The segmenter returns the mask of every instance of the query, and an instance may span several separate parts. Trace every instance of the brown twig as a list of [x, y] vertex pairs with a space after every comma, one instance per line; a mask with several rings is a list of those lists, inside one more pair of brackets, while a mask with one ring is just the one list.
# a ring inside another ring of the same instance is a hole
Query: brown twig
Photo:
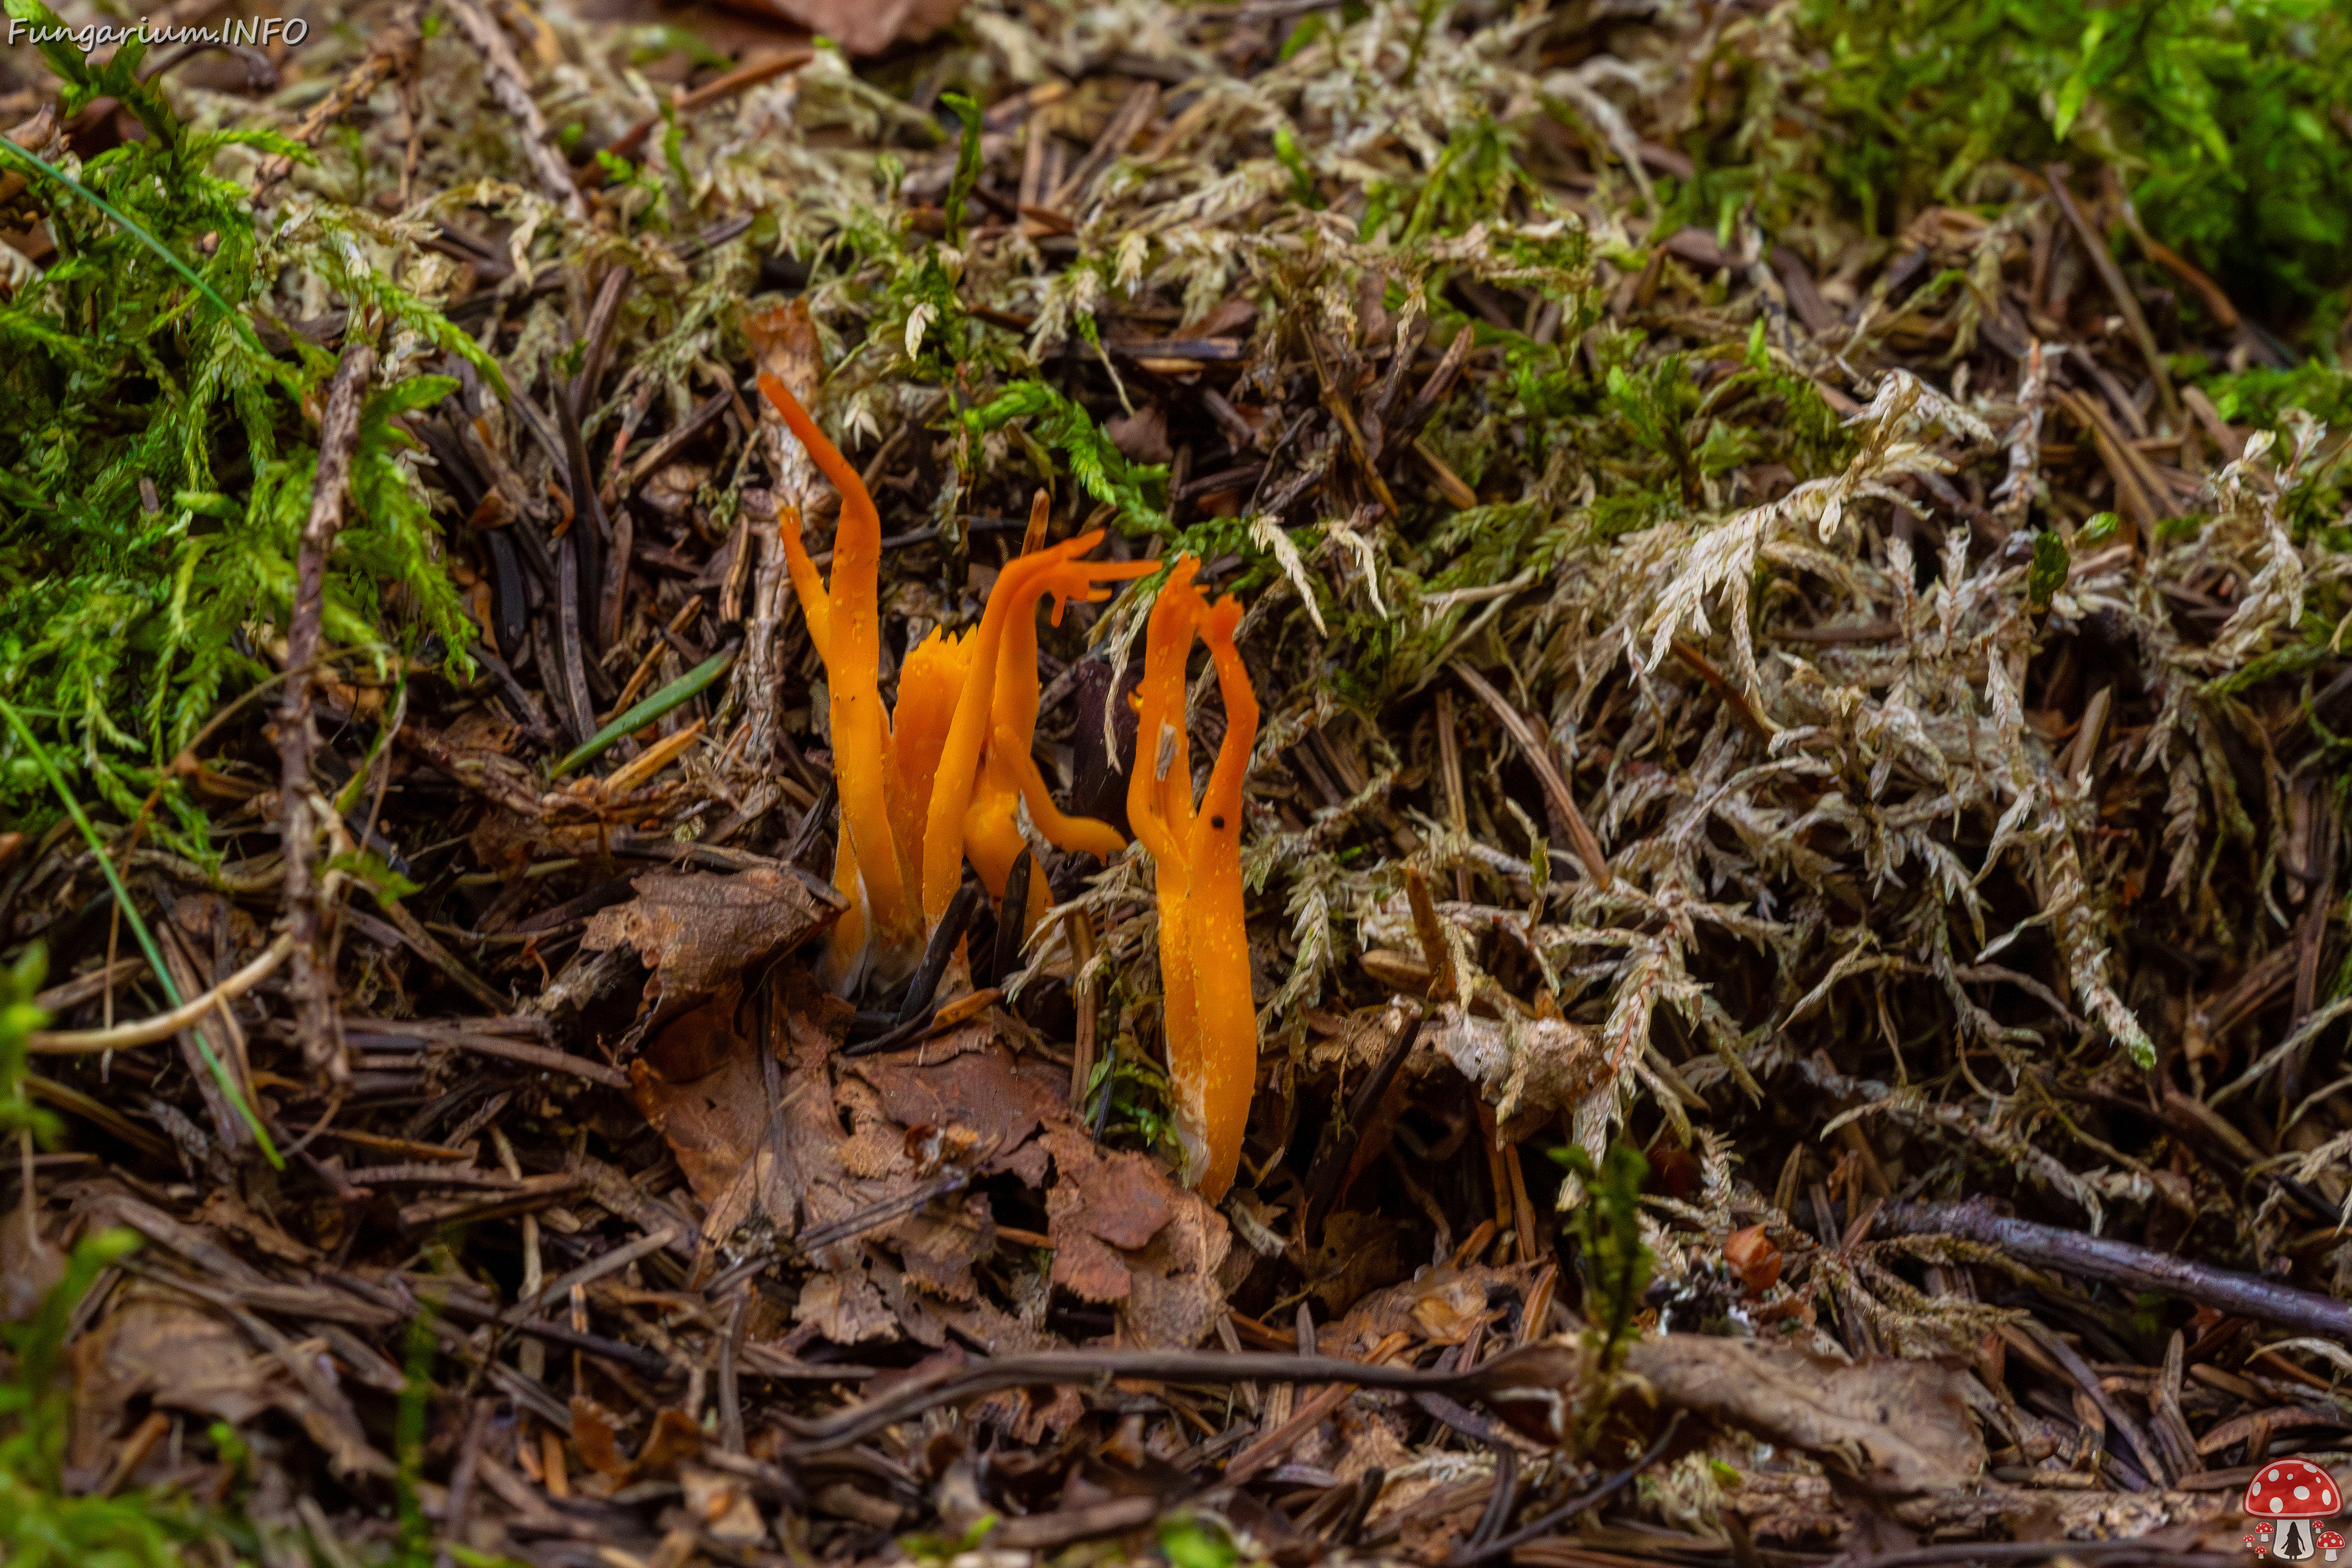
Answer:
[[[79, 1031], [35, 1031], [27, 1037], [26, 1047], [30, 1054], [90, 1054], [156, 1044], [201, 1021], [205, 1016], [247, 992], [274, 972], [297, 946], [292, 935], [281, 935], [251, 963], [176, 1009], [137, 1022], [104, 1029]], [[129, 961], [128, 967], [143, 968], [143, 961]]]
[[2145, 539], [2152, 534], [2157, 523], [2174, 510], [2169, 504], [2169, 493], [2149, 470], [2137, 449], [2095, 399], [2061, 388], [2052, 394], [2053, 400], [2066, 410], [2094, 438], [2094, 443], [2114, 483], [2118, 508]]
[[2043, 169], [2052, 195], [2123, 316], [2150, 371], [2162, 407], [2176, 427], [2180, 421], [2181, 407], [2161, 351], [2129, 283], [2110, 252], [2104, 237], [2095, 229], [2074, 198], [2067, 181], [2071, 171], [2063, 164], [2050, 164]]
[[1474, 1395], [1507, 1379], [1508, 1363], [1532, 1356], [1552, 1359], [1549, 1349], [1512, 1352], [1464, 1373], [1319, 1356], [1212, 1351], [1105, 1350], [1045, 1352], [1003, 1357], [966, 1366], [940, 1368], [912, 1377], [890, 1391], [825, 1419], [796, 1425], [799, 1439], [787, 1447], [784, 1457], [805, 1458], [850, 1447], [923, 1412], [1009, 1388], [1037, 1384], [1084, 1384], [1100, 1377], [1156, 1379], [1220, 1387], [1244, 1382], [1336, 1384], [1392, 1390]]
[[[320, 948], [324, 915], [312, 862], [316, 838], [325, 825], [325, 804], [317, 797], [310, 776], [314, 747], [311, 682], [307, 675], [289, 679], [278, 713], [277, 738], [281, 762], [280, 799], [284, 875], [283, 898], [294, 946], [289, 986], [307, 1068], [340, 1082], [348, 1076], [328, 973]], [[374, 347], [354, 332], [331, 381], [322, 415], [311, 508], [299, 542], [296, 586], [283, 664], [287, 669], [306, 671], [319, 658], [328, 559], [343, 521], [348, 485], [366, 385], [377, 363]]]
[[1500, 1557], [1507, 1557], [1516, 1548], [1529, 1543], [1620, 1491], [1663, 1455], [1677, 1436], [1687, 1413], [1678, 1410], [1669, 1418], [1664, 1430], [1633, 1462], [1601, 1480], [1592, 1488], [1543, 1515], [1519, 1530], [1470, 1552], [1459, 1552], [1448, 1560], [1447, 1568], [1465, 1568]]
[[513, 49], [497, 23], [472, 0], [447, 0], [447, 12], [484, 60], [486, 80], [495, 102], [515, 121], [524, 154], [541, 190], [570, 223], [585, 224], [588, 216], [585, 204], [564, 162], [549, 142], [545, 122]]
[[[336, 120], [373, 95], [386, 82], [412, 68], [417, 58], [422, 40], [418, 23], [425, 7], [423, 0], [407, 0], [376, 29], [365, 57], [337, 81], [325, 97], [315, 103], [293, 130], [291, 139], [308, 147]], [[290, 174], [296, 160], [281, 153], [263, 162], [256, 189], [257, 204], [274, 185]]]
[[1092, 1079], [1097, 1047], [1099, 981], [1088, 972], [1096, 953], [1096, 942], [1091, 917], [1083, 910], [1076, 910], [1066, 918], [1066, 933], [1071, 954], [1073, 1003], [1076, 1012], [1069, 1100], [1071, 1111], [1084, 1121], [1087, 1094]]
[[[1457, 835], [1468, 838], [1465, 788], [1451, 691], [1440, 690], [1434, 698], [1434, 715], [1445, 807], [1450, 824]], [[1456, 866], [1454, 874], [1456, 901], [1466, 903], [1472, 901], [1473, 892], [1468, 870]]]
[[1696, 646], [1682, 638], [1674, 638], [1670, 646], [1677, 658], [1732, 708], [1735, 716], [1753, 736], [1769, 743], [1772, 733], [1745, 695], [1714, 666]]
[[627, 1073], [604, 1063], [555, 1047], [536, 1046], [490, 1036], [466, 1034], [450, 1036], [435, 1043], [459, 1049], [568, 1075], [609, 1087], [625, 1089], [631, 1086]]
[[1535, 730], [1501, 693], [1467, 665], [1456, 660], [1450, 668], [1493, 710], [1521, 750], [1569, 826], [1573, 848], [1596, 885], [1606, 891], [1614, 882], [1602, 848]]
[[485, 1438], [494, 1403], [487, 1398], [472, 1401], [446, 1497], [443, 1519], [443, 1540], [435, 1556], [436, 1568], [451, 1568], [455, 1562], [450, 1543], [465, 1542]]
[[2134, 1485], [2127, 1471], [2124, 1475], [2130, 1490], [2140, 1491], [2168, 1484], [2169, 1479], [2147, 1434], [2103, 1385], [2099, 1377], [2074, 1348], [2037, 1323], [2029, 1323], [2024, 1330], [2060, 1366], [2112, 1427], [2125, 1436], [2147, 1478]]
[[1982, 1198], [1954, 1204], [1897, 1204], [1881, 1210], [1876, 1226], [1881, 1235], [1949, 1235], [1995, 1247], [2020, 1263], [2137, 1289], [2162, 1291], [2230, 1313], [2337, 1339], [2352, 1337], [2352, 1303], [2115, 1240], [1999, 1215]]
[[1139, 82], [1119, 104], [1096, 142], [1045, 200], [1045, 206], [1055, 215], [1071, 214], [1075, 204], [1082, 202], [1101, 173], [1109, 167], [1150, 121], [1158, 106], [1161, 89], [1157, 82]]
[[[689, 91], [682, 87], [673, 90], [671, 109], [680, 116], [807, 65], [815, 57], [813, 47], [791, 47], [745, 63]], [[650, 116], [640, 121], [604, 149], [615, 157], [635, 160], [653, 133], [664, 123], [661, 116]]]

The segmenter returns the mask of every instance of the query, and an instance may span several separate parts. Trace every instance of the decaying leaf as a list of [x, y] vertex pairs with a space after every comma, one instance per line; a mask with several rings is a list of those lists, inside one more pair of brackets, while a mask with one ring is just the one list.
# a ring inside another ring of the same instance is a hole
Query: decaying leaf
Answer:
[[276, 1352], [258, 1348], [249, 1334], [213, 1308], [191, 1302], [163, 1287], [137, 1286], [121, 1292], [117, 1309], [72, 1347], [73, 1422], [68, 1440], [69, 1462], [87, 1474], [100, 1474], [113, 1455], [130, 1408], [136, 1401], [239, 1427], [273, 1408], [294, 1418], [343, 1475], [390, 1476], [392, 1462], [372, 1447], [350, 1403], [340, 1389], [323, 1341], [289, 1341]]
[[1525, 1018], [1507, 1010], [1501, 1017], [1484, 1017], [1448, 1002], [1425, 1027], [1407, 1068], [1428, 1069], [1432, 1054], [1450, 1063], [1475, 1085], [1495, 1110], [1504, 1138], [1515, 1142], [1577, 1108], [1611, 1079], [1610, 1063], [1591, 1028], [1555, 1018]]
[[646, 1043], [643, 1054], [629, 1064], [633, 1096], [649, 1123], [665, 1137], [697, 1197], [709, 1205], [720, 1205], [753, 1156], [770, 1122], [767, 1085], [756, 1045], [736, 1027], [740, 996], [731, 986], [721, 995], [679, 1015]]
[[1126, 1343], [1190, 1347], [1207, 1334], [1225, 1299], [1217, 1277], [1231, 1249], [1230, 1230], [1223, 1217], [1194, 1194], [1176, 1186], [1162, 1165], [1138, 1153], [1109, 1153], [1063, 1117], [1046, 1130], [1044, 1142], [1054, 1162], [1055, 1179], [1045, 1196], [1055, 1252], [1052, 1281], [1084, 1300], [1115, 1307]]
[[1663, 1405], [1684, 1408], [1764, 1440], [1799, 1447], [1875, 1490], [1895, 1497], [1948, 1491], [1975, 1483], [1987, 1464], [1984, 1444], [1972, 1423], [1961, 1387], [1967, 1371], [1929, 1361], [1885, 1358], [1846, 1363], [1753, 1341], [1671, 1334], [1634, 1345], [1627, 1363], [1627, 1372], [1649, 1385]]
[[591, 952], [631, 947], [653, 973], [646, 989], [652, 1020], [666, 1021], [719, 994], [740, 977], [827, 926], [837, 913], [830, 899], [799, 873], [758, 867], [734, 875], [650, 873], [635, 879], [635, 899], [592, 917], [581, 942]]
[[1779, 1281], [1782, 1264], [1781, 1253], [1766, 1234], [1764, 1226], [1746, 1226], [1728, 1235], [1724, 1245], [1724, 1257], [1750, 1294], [1762, 1294]]

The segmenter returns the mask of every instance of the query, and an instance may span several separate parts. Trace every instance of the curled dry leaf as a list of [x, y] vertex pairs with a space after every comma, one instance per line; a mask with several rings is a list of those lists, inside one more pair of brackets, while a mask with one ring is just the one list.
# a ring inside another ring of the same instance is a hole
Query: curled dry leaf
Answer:
[[677, 1016], [646, 1042], [643, 1056], [629, 1063], [633, 1097], [647, 1121], [668, 1143], [695, 1195], [706, 1205], [719, 1205], [753, 1157], [768, 1117], [764, 1080], [755, 1045], [736, 1028], [740, 995], [732, 991]]
[[793, 871], [757, 868], [736, 875], [651, 873], [635, 879], [637, 896], [627, 903], [599, 912], [589, 922], [581, 944], [591, 952], [631, 947], [654, 973], [646, 994], [656, 1022], [670, 1019], [719, 994], [744, 973], [801, 942], [833, 921], [835, 908], [803, 876]]
[[1451, 1002], [1437, 1011], [1407, 1064], [1408, 1072], [1426, 1073], [1443, 1058], [1474, 1083], [1495, 1110], [1505, 1139], [1517, 1142], [1579, 1106], [1610, 1078], [1609, 1063], [1593, 1029], [1556, 1018], [1481, 1017]]
[[1782, 1266], [1782, 1254], [1766, 1234], [1764, 1226], [1757, 1225], [1734, 1231], [1725, 1241], [1724, 1257], [1751, 1295], [1760, 1295], [1778, 1282]]
[[1802, 1448], [1874, 1490], [1895, 1497], [1944, 1492], [1973, 1483], [1985, 1469], [1986, 1450], [1969, 1418], [1962, 1389], [1967, 1372], [1930, 1361], [1883, 1359], [1844, 1364], [1794, 1350], [1751, 1342], [1695, 1335], [1670, 1335], [1641, 1342], [1631, 1351], [1626, 1370], [1653, 1389], [1662, 1407], [1679, 1406], [1758, 1437]]
[[1481, 1322], [1497, 1322], [1513, 1304], [1526, 1301], [1535, 1269], [1529, 1265], [1438, 1267], [1421, 1271], [1416, 1278], [1362, 1297], [1337, 1325], [1318, 1334], [1318, 1352], [1353, 1356], [1367, 1352], [1392, 1332], [1406, 1331], [1436, 1345], [1459, 1345], [1470, 1340]]
[[337, 1385], [321, 1341], [292, 1342], [275, 1353], [257, 1349], [246, 1332], [213, 1310], [158, 1287], [139, 1285], [124, 1291], [120, 1307], [70, 1349], [74, 1394], [68, 1461], [76, 1469], [94, 1477], [110, 1461], [136, 1402], [239, 1426], [273, 1409], [294, 1418], [342, 1476], [389, 1476], [392, 1463], [371, 1447], [352, 1407]]

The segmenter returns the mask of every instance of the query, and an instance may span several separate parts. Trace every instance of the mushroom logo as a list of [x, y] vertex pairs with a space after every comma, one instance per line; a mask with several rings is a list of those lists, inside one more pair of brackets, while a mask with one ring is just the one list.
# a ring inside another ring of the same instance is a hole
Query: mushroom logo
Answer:
[[2272, 1539], [2272, 1530], [2268, 1524], [2263, 1524], [2256, 1529], [2249, 1531], [2242, 1538], [2245, 1547], [2259, 1556], [2266, 1556]]
[[2331, 1530], [2321, 1532], [2318, 1539], [2318, 1546], [2324, 1552], [2327, 1561], [2331, 1563], [2336, 1561], [2337, 1555], [2346, 1546], [2345, 1537], [2337, 1531]]
[[[2242, 1501], [2247, 1515], [2276, 1530], [2271, 1549], [2283, 1562], [2298, 1563], [2314, 1559], [2323, 1543], [2316, 1524], [2336, 1515], [2341, 1504], [2335, 1480], [2326, 1471], [2305, 1460], [2288, 1458], [2264, 1465], [2250, 1481]], [[2331, 1552], [2341, 1550], [2341, 1537], [2330, 1531]]]

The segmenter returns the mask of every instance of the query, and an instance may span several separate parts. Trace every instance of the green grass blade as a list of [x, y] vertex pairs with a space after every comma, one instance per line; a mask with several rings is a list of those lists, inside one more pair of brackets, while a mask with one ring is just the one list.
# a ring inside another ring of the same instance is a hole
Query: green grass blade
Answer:
[[712, 684], [733, 663], [736, 654], [732, 649], [714, 656], [667, 686], [647, 697], [602, 728], [592, 738], [553, 764], [549, 777], [559, 779], [597, 757], [625, 735], [642, 728], [686, 702]]
[[[0, 700], [0, 713], [30, 751], [87, 842], [170, 1004], [175, 1008], [184, 1004], [156, 944], [111, 859], [108, 848], [83, 811], [59, 769], [19, 712], [4, 700]], [[201, 1027], [191, 1026], [191, 1032], [202, 1058], [224, 1095], [247, 1124], [264, 1155], [275, 1168], [284, 1169], [284, 1161], [266, 1128], [223, 1063], [212, 1050]]]
[[219, 310], [236, 328], [257, 353], [267, 353], [249, 321], [157, 237], [85, 185], [35, 153], [0, 137], [0, 149], [22, 161], [40, 175], [53, 181], [99, 210], [153, 252], [207, 300]]

